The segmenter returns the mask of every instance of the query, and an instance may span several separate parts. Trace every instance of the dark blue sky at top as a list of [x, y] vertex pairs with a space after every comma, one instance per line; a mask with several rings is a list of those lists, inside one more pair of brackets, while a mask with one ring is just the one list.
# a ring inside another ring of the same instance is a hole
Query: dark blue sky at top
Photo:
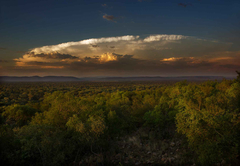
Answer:
[[[137, 0], [111, 0], [106, 1], [98, 0], [7, 0], [0, 0], [0, 47], [14, 50], [25, 51], [32, 48], [46, 45], [50, 45], [73, 41], [79, 41], [84, 39], [115, 36], [130, 35], [138, 35], [142, 36], [152, 34], [174, 34], [190, 36], [195, 36], [201, 38], [214, 39], [229, 42], [238, 41], [240, 37], [240, 0], [148, 0], [140, 2]], [[116, 19], [116, 23], [102, 18], [104, 14], [113, 15]], [[179, 3], [192, 4], [193, 6], [182, 7], [178, 5]], [[107, 7], [103, 7], [102, 4], [107, 4]]]

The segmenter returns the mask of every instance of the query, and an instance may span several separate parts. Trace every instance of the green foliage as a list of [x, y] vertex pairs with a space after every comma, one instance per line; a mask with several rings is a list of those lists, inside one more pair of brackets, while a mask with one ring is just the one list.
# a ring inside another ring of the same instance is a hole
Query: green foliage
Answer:
[[120, 133], [123, 126], [121, 118], [119, 118], [119, 117], [116, 113], [115, 111], [109, 111], [109, 113], [108, 113], [106, 122], [108, 127], [108, 130], [107, 130], [110, 135], [114, 135], [114, 136], [119, 134]]
[[237, 80], [209, 81], [201, 83], [189, 83], [185, 81], [179, 82], [175, 84], [167, 85], [156, 83], [37, 83], [15, 84], [0, 84], [0, 105], [0, 139], [1, 157], [6, 165], [70, 165], [75, 161], [79, 161], [83, 158], [91, 154], [106, 153], [112, 142], [117, 145], [116, 139], [125, 134], [132, 133], [143, 125], [153, 131], [158, 131], [156, 132], [162, 136], [158, 139], [165, 139], [171, 135], [170, 132], [176, 130], [181, 134], [185, 135], [192, 150], [196, 152], [200, 164], [205, 165], [212, 165], [221, 162], [222, 159], [229, 163], [234, 160], [240, 151], [240, 83], [238, 79]]
[[2, 117], [3, 115], [6, 119], [8, 124], [9, 123], [15, 125], [20, 126], [20, 127], [27, 124], [31, 119], [31, 117], [35, 115], [36, 111], [36, 110], [32, 108], [27, 105], [23, 105], [15, 104], [13, 105], [11, 105], [5, 108], [7, 109], [2, 113]]
[[37, 124], [42, 125], [42, 124], [49, 125], [53, 126], [58, 127], [64, 128], [66, 123], [70, 117], [74, 114], [79, 111], [79, 106], [77, 102], [77, 99], [69, 93], [67, 93], [57, 92], [57, 91], [52, 94], [50, 94], [46, 95], [44, 100], [43, 100], [42, 104], [44, 108], [43, 112], [39, 114], [36, 114], [31, 123], [33, 124]]
[[24, 165], [61, 165], [67, 161], [75, 158], [72, 155], [77, 148], [81, 148], [76, 140], [67, 132], [51, 126], [41, 125], [42, 126], [36, 125], [28, 125], [30, 126], [25, 126], [19, 130], [15, 131], [17, 133], [17, 137], [21, 143], [21, 157], [22, 159], [21, 164]]
[[159, 100], [159, 104], [155, 106], [153, 110], [146, 112], [144, 116], [145, 124], [145, 125], [149, 125], [160, 130], [161, 136], [162, 137], [166, 138], [169, 134], [168, 132], [170, 127], [171, 128], [174, 127], [175, 123], [175, 117], [178, 112], [179, 108], [178, 107], [178, 98], [174, 95], [178, 94], [176, 92], [177, 88], [175, 87], [171, 87], [173, 88], [167, 88], [163, 93], [160, 99]]
[[106, 126], [103, 118], [98, 116], [92, 117], [94, 116], [89, 116], [89, 118], [85, 121], [87, 122], [82, 122], [76, 115], [72, 115], [74, 116], [68, 119], [70, 120], [66, 123], [66, 126], [70, 129], [74, 130], [76, 132], [80, 133], [80, 140], [92, 142], [96, 141], [104, 132], [104, 131], [106, 128]]
[[202, 164], [207, 165], [211, 165], [215, 163], [219, 162], [224, 159], [225, 160], [230, 161], [236, 157], [238, 153], [238, 141], [236, 137], [239, 130], [239, 117], [240, 119], [239, 109], [237, 101], [233, 102], [231, 99], [235, 94], [240, 92], [236, 90], [237, 85], [233, 84], [223, 88], [222, 87], [227, 85], [226, 83], [222, 83], [216, 89], [215, 83], [205, 83], [201, 85], [188, 87], [187, 91], [185, 92], [182, 104], [183, 109], [178, 113], [176, 118], [177, 122], [177, 128], [178, 132], [186, 135], [189, 141], [189, 143], [194, 149], [199, 156], [199, 160]]
[[0, 152], [1, 164], [6, 165], [13, 165], [20, 160], [15, 156], [18, 154], [16, 154], [19, 150], [21, 146], [20, 146], [19, 142], [15, 139], [13, 130], [7, 125], [1, 125], [0, 128]]
[[177, 115], [177, 110], [171, 109], [163, 109], [161, 105], [157, 105], [154, 109], [153, 111], [150, 111], [146, 113], [144, 117], [148, 125], [152, 125], [157, 127], [161, 129], [164, 129], [166, 127], [172, 125], [170, 124], [174, 124], [176, 113]]

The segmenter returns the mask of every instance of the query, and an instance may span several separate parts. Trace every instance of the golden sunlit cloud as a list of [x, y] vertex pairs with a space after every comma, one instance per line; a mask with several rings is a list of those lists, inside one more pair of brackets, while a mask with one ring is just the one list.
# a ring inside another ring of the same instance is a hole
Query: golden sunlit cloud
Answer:
[[214, 62], [221, 61], [232, 60], [234, 58], [232, 57], [216, 57], [218, 58], [213, 58], [209, 59], [209, 61]]
[[[177, 57], [173, 57], [169, 58], [165, 58], [159, 61], [162, 62], [169, 64], [173, 63], [174, 65], [177, 61], [177, 63], [182, 62], [184, 62], [189, 65], [193, 65], [195, 64], [202, 63], [203, 61], [203, 60], [200, 59], [202, 58], [187, 57], [181, 57], [175, 58]], [[205, 61], [206, 62], [211, 62], [209, 61]]]
[[179, 59], [182, 59], [180, 58], [170, 57], [172, 58], [165, 58], [160, 61], [164, 61], [167, 62], [171, 61], [175, 61]]
[[99, 58], [99, 60], [101, 63], [111, 61], [117, 60], [117, 55], [115, 55], [111, 53], [104, 53], [106, 54], [102, 54]]

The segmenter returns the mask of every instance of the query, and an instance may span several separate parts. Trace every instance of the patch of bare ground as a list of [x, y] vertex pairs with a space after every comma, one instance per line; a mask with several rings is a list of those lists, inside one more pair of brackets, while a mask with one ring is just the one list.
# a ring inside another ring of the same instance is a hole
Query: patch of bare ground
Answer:
[[162, 133], [158, 131], [153, 131], [149, 128], [145, 127], [141, 127], [136, 131], [132, 133], [122, 137], [118, 138], [117, 141], [114, 141], [109, 151], [104, 154], [93, 154], [85, 158], [79, 162], [79, 165], [140, 165], [138, 166], [145, 165], [194, 165], [193, 153], [188, 147], [185, 139], [179, 136], [176, 136], [176, 133], [172, 132], [171, 135], [166, 138], [162, 138], [161, 135]]

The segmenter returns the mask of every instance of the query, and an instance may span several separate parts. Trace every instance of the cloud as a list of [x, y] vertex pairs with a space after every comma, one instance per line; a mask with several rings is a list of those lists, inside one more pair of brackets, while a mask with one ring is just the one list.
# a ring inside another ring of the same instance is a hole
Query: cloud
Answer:
[[104, 63], [110, 61], [116, 61], [118, 59], [118, 55], [117, 55], [110, 53], [104, 53], [106, 54], [102, 54], [98, 59], [101, 63]]
[[63, 66], [41, 66], [41, 68], [54, 69], [63, 69], [65, 67]]
[[[208, 55], [219, 56], [217, 55], [213, 55], [214, 52], [222, 52], [227, 50], [232, 45], [227, 43], [217, 42], [213, 42], [212, 40], [202, 39], [181, 35], [177, 35], [158, 34], [154, 35], [151, 35], [144, 37], [130, 35], [113, 37], [94, 38], [88, 39], [83, 40], [75, 42], [68, 42], [55, 45], [50, 45], [31, 49], [27, 54], [23, 55], [23, 58], [27, 59], [30, 58], [39, 58], [39, 56], [43, 56], [47, 58], [54, 56], [60, 56], [72, 59], [78, 57], [76, 58], [92, 57], [101, 55], [107, 52], [115, 52], [122, 55], [127, 54], [133, 55], [138, 58], [145, 59], [159, 59], [173, 57], [195, 57]], [[33, 52], [35, 56], [28, 56]], [[58, 51], [59, 55], [56, 54]]]
[[106, 4], [102, 4], [101, 6], [105, 8], [109, 8], [112, 9], [113, 7], [114, 6], [110, 6]]
[[117, 18], [112, 15], [108, 15], [106, 14], [102, 16], [104, 17], [103, 18], [109, 21], [116, 22], [115, 19]]
[[165, 58], [160, 61], [167, 62], [169, 62], [176, 61], [182, 58], [178, 58], [172, 57], [170, 58]]
[[35, 52], [30, 52], [32, 53], [28, 53], [32, 55], [32, 57], [38, 57], [46, 59], [77, 59], [77, 57], [67, 54], [61, 54], [57, 52], [48, 53], [44, 54], [45, 53], [37, 54], [33, 53]]
[[[74, 56], [79, 57], [91, 56], [100, 55], [106, 52], [112, 52], [112, 49], [120, 54], [135, 54], [136, 51], [147, 50], [151, 49], [152, 50], [157, 50], [170, 49], [172, 48], [165, 46], [167, 45], [171, 42], [174, 42], [182, 40], [189, 38], [189, 37], [181, 35], [170, 35], [162, 34], [160, 35], [152, 35], [148, 36], [145, 38], [140, 38], [140, 36], [135, 36], [131, 35], [112, 37], [98, 38], [94, 38], [73, 42], [62, 43], [57, 45], [52, 45], [35, 48], [32, 49], [28, 52], [33, 52], [36, 54], [46, 53], [59, 52], [62, 54], [69, 54]], [[110, 42], [110, 46], [108, 45]]]
[[2, 47], [0, 47], [0, 50], [6, 50], [8, 48]]
[[[166, 61], [143, 60], [130, 55], [116, 55], [109, 53], [113, 57], [107, 58], [103, 56], [99, 57], [85, 57], [79, 61], [75, 61], [68, 63], [63, 61], [59, 62], [26, 62], [24, 65], [9, 69], [1, 69], [3, 72], [3, 74], [7, 72], [10, 73], [15, 73], [15, 75], [19, 73], [34, 75], [69, 75], [81, 77], [92, 76], [134, 76], [155, 75], [166, 76], [189, 75], [225, 75], [230, 73], [235, 74], [235, 70], [240, 68], [239, 64], [234, 65], [230, 64], [219, 64], [216, 62], [210, 62], [202, 59], [196, 58], [188, 58], [184, 57], [180, 58], [176, 58], [175, 60], [166, 62]], [[116, 59], [110, 59], [114, 57]]]
[[95, 44], [90, 44], [91, 46], [95, 48], [100, 46], [96, 45], [98, 44], [93, 45]]
[[150, 35], [150, 36], [144, 39], [143, 41], [146, 42], [151, 42], [163, 40], [169, 41], [172, 40], [170, 41], [174, 40], [178, 40], [185, 39], [188, 37], [181, 35]]
[[79, 59], [78, 57], [67, 54], [61, 54], [57, 52], [47, 53], [43, 53], [37, 54], [33, 52], [31, 52], [26, 54], [21, 58], [17, 58], [13, 60], [16, 61], [16, 65], [19, 66], [24, 66], [29, 62], [47, 62], [45, 63], [54, 62], [62, 62], [60, 61], [71, 62], [76, 60], [80, 60]]
[[76, 42], [71, 42], [63, 43], [56, 45], [45, 46], [32, 49], [30, 52], [34, 52], [38, 54], [41, 53], [49, 53], [57, 51], [59, 52], [63, 51], [66, 52], [70, 52], [72, 53], [76, 48], [77, 47], [85, 49], [86, 47], [86, 45], [95, 45], [99, 43], [103, 44], [108, 43], [118, 42], [125, 41], [132, 41], [139, 38], [139, 36], [127, 35], [125, 36], [114, 37], [100, 38], [94, 38], [83, 40]]
[[178, 6], [186, 7], [189, 6], [194, 6], [190, 3], [187, 4], [183, 3], [179, 3]]
[[42, 66], [43, 64], [47, 64], [48, 67], [50, 63], [53, 67], [53, 64], [57, 65], [58, 63], [61, 67], [64, 64], [70, 64], [74, 62], [82, 62], [101, 63], [105, 63], [111, 61], [117, 61], [121, 59], [131, 58], [133, 56], [131, 55], [122, 55], [108, 52], [103, 54], [99, 56], [88, 57], [80, 58], [67, 54], [61, 54], [57, 52], [55, 53], [51, 53], [43, 54], [45, 53], [37, 54], [33, 53], [29, 53], [23, 56], [23, 58], [14, 59], [16, 63], [17, 66], [23, 66], [21, 67], [28, 66]]
[[17, 61], [16, 63], [16, 67], [19, 69], [48, 69], [46, 68], [53, 69], [62, 69], [66, 67], [67, 65], [67, 63], [64, 64], [64, 61], [63, 63], [59, 62], [45, 62], [29, 61], [30, 62]]
[[[162, 58], [161, 60], [157, 61], [153, 59], [143, 59], [137, 58], [132, 55], [125, 55], [107, 52], [101, 55], [92, 57], [87, 57], [75, 59], [75, 58], [71, 61], [54, 61], [52, 58], [51, 61], [36, 61], [36, 59], [32, 59], [32, 61], [27, 61], [23, 59], [19, 59], [16, 63], [19, 70], [28, 69], [41, 71], [45, 69], [49, 69], [58, 71], [62, 69], [62, 72], [70, 71], [76, 76], [94, 76], [98, 75], [105, 76], [117, 76], [124, 75], [122, 76], [143, 75], [202, 75], [213, 75], [213, 73], [217, 73], [222, 72], [221, 75], [227, 72], [226, 71], [235, 73], [231, 70], [236, 70], [236, 68], [240, 68], [239, 61], [240, 58], [236, 59], [238, 57], [232, 58], [232, 61], [237, 61], [232, 68], [229, 61], [225, 64], [222, 62], [229, 58], [212, 59], [208, 59], [200, 57], [176, 57]], [[40, 56], [40, 58], [46, 59], [46, 56]], [[31, 56], [36, 57], [32, 53]]]
[[98, 59], [99, 62], [101, 63], [105, 63], [111, 61], [118, 61], [124, 59], [128, 59], [133, 57], [133, 55], [123, 55], [112, 53], [107, 52], [107, 53], [101, 55]]
[[133, 56], [121, 56], [120, 58], [112, 59], [103, 63], [95, 63], [92, 61], [82, 62], [84, 61], [75, 62], [69, 66], [71, 70], [81, 71], [86, 74], [93, 75], [93, 74], [98, 75], [122, 75], [126, 76], [137, 75], [178, 75], [182, 73], [188, 74], [208, 72], [211, 70], [212, 72], [216, 72], [217, 64], [195, 58], [184, 58], [186, 57], [178, 58], [173, 61], [166, 62], [150, 60], [144, 60], [136, 58]]
[[[234, 71], [240, 67], [240, 51], [228, 51], [232, 44], [220, 42], [213, 42], [212, 40], [202, 39], [181, 35], [156, 34], [143, 37], [130, 35], [114, 37], [93, 38], [74, 42], [60, 43], [62, 44], [45, 46], [32, 49], [21, 57], [14, 59], [15, 63], [14, 69], [5, 70], [17, 72], [24, 71], [28, 69], [33, 71], [44, 72], [48, 69], [52, 71], [53, 75], [57, 75], [60, 70], [62, 74], [72, 73], [76, 76], [117, 76], [146, 75], [198, 75], [211, 75], [235, 73]], [[5, 67], [3, 67], [2, 71], [4, 71]], [[232, 71], [234, 67], [236, 68]]]
[[170, 64], [176, 66], [176, 64], [179, 64], [187, 66], [197, 66], [199, 64], [209, 64], [212, 62], [204, 60], [200, 58], [188, 57], [181, 57], [175, 58], [177, 57], [173, 57], [169, 58], [165, 58], [159, 61], [165, 64]]

